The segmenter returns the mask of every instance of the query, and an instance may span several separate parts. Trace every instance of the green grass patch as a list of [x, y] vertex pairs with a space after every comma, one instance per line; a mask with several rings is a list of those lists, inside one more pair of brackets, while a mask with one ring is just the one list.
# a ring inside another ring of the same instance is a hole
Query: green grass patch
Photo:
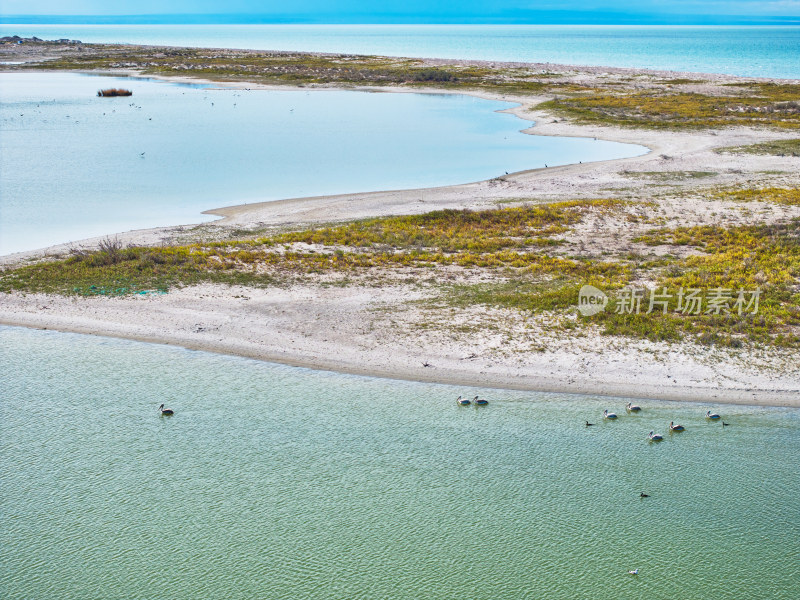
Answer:
[[719, 174], [717, 172], [703, 171], [623, 171], [622, 173], [625, 177], [632, 178], [640, 178], [657, 181], [665, 181], [679, 179], [699, 179], [713, 177]]
[[275, 284], [276, 277], [233, 269], [225, 263], [214, 259], [213, 254], [194, 246], [149, 248], [139, 247], [77, 254], [63, 260], [49, 261], [0, 272], [0, 292], [18, 291], [91, 296], [95, 295], [118, 296], [153, 291], [165, 292], [174, 287], [210, 282], [261, 286]]
[[518, 280], [510, 282], [447, 286], [441, 298], [451, 305], [462, 308], [477, 304], [510, 308], [530, 312], [562, 311], [576, 305], [580, 284], [572, 279], [558, 278], [547, 282], [534, 282]]
[[[735, 346], [747, 341], [776, 345], [799, 346], [800, 340], [796, 329], [800, 324], [800, 218], [787, 223], [772, 225], [752, 225], [731, 227], [703, 226], [655, 230], [637, 240], [654, 245], [686, 245], [695, 247], [703, 252], [676, 262], [663, 270], [655, 289], [671, 292], [666, 316], [657, 311], [649, 315], [616, 314], [611, 310], [599, 316], [608, 333], [636, 335], [650, 321], [657, 331], [675, 331], [706, 343], [718, 343]], [[679, 296], [679, 290], [699, 290], [707, 304], [701, 306], [701, 314], [685, 314], [686, 304]], [[756, 290], [760, 290], [758, 311], [753, 315], [753, 307], [737, 306], [737, 301], [750, 303]], [[725, 297], [724, 310], [717, 311], [707, 303], [714, 296]], [[649, 295], [643, 302], [649, 307]], [[620, 306], [618, 299], [613, 308]]]
[[682, 78], [675, 78], [671, 79], [661, 80], [660, 84], [661, 83], [671, 85], [679, 85], [696, 84], [700, 84], [705, 83], [705, 81], [696, 79]]
[[721, 191], [711, 196], [718, 199], [739, 202], [768, 202], [785, 205], [796, 206], [800, 206], [800, 189], [774, 188], [732, 190]]
[[444, 210], [418, 215], [370, 219], [335, 227], [328, 227], [281, 235], [270, 240], [275, 243], [302, 243], [390, 250], [433, 250], [445, 253], [468, 252], [472, 255], [511, 249], [521, 250], [553, 245], [552, 236], [566, 232], [589, 211], [613, 211], [624, 205], [623, 201], [603, 199], [599, 200], [565, 202], [479, 211], [461, 210]]
[[598, 93], [590, 95], [559, 98], [541, 104], [536, 107], [560, 114], [584, 123], [659, 129], [689, 129], [716, 128], [739, 125], [746, 126], [764, 126], [791, 129], [800, 128], [800, 85], [785, 84], [781, 85], [763, 84], [754, 87], [758, 95], [746, 96], [712, 96], [694, 93], [666, 93], [662, 90], [621, 94]]
[[724, 147], [716, 149], [715, 152], [720, 153], [742, 154], [788, 156], [796, 157], [800, 156], [800, 139], [790, 139], [788, 140], [779, 140], [749, 145], [739, 146]]

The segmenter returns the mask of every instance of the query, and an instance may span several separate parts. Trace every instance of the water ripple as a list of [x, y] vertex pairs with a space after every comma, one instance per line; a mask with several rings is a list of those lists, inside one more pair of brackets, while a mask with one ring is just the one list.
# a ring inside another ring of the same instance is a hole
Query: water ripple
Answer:
[[[456, 407], [452, 399], [467, 390], [309, 371], [152, 345], [0, 327], [3, 355], [0, 407], [0, 516], [0, 594], [4, 598], [467, 598], [643, 598], [788, 599], [800, 596], [797, 538], [800, 533], [800, 410], [647, 402], [641, 416], [624, 415], [624, 400], [481, 390], [493, 403], [485, 409]], [[670, 420], [680, 421], [688, 429], [653, 445], [644, 440], [650, 428], [664, 433]], [[583, 427], [611, 405], [622, 415], [617, 422]], [[702, 416], [708, 407], [722, 412], [730, 427], [708, 423]], [[176, 415], [161, 419], [154, 409], [167, 396]]]

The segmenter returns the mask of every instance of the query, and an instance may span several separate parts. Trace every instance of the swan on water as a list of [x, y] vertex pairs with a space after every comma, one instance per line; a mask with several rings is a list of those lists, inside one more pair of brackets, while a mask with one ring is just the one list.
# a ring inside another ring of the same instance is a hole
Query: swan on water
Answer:
[[628, 403], [626, 407], [627, 412], [639, 412], [642, 410], [640, 406], [636, 405], [631, 404], [633, 403]]
[[488, 400], [484, 399], [480, 399], [478, 396], [474, 396], [473, 402], [477, 405], [482, 406], [488, 405]]
[[457, 403], [461, 406], [466, 406], [471, 404], [471, 400], [461, 397], [463, 396], [459, 396], [457, 399]]
[[670, 422], [669, 429], [672, 432], [681, 432], [685, 430], [684, 426], [680, 425], [675, 425], [674, 422]]
[[164, 408], [165, 404], [161, 404], [158, 409], [161, 415], [166, 416], [172, 416], [174, 413], [172, 409], [168, 409]]
[[659, 434], [655, 434], [652, 430], [648, 435], [648, 440], [653, 442], [662, 441], [663, 437]]
[[720, 415], [716, 413], [711, 413], [711, 411], [707, 411], [706, 415], [705, 415], [707, 419], [714, 420], [716, 420], [720, 419]]
[[612, 420], [617, 418], [617, 414], [607, 411], [609, 410], [604, 410], [603, 415], [604, 419], [607, 419]]

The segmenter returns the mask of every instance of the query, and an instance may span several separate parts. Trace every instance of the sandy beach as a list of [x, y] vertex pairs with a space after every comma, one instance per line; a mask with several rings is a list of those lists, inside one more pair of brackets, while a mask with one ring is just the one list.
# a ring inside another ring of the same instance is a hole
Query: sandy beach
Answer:
[[[470, 388], [500, 388], [703, 402], [800, 406], [800, 381], [794, 357], [775, 350], [735, 355], [707, 348], [703, 353], [688, 345], [621, 340], [594, 335], [547, 334], [530, 327], [532, 322], [510, 311], [473, 310], [452, 316], [452, 325], [468, 323], [481, 332], [464, 338], [441, 321], [431, 328], [431, 315], [409, 303], [424, 298], [426, 293], [400, 286], [379, 288], [356, 286], [323, 288], [313, 285], [268, 290], [204, 285], [189, 287], [162, 295], [80, 299], [38, 295], [4, 297], [0, 323], [177, 345], [188, 348], [237, 355], [296, 366], [400, 379], [449, 383]], [[515, 334], [510, 339], [497, 325]]]
[[[540, 317], [506, 309], [475, 306], [459, 311], [430, 308], [436, 290], [415, 270], [403, 275], [420, 281], [408, 286], [398, 274], [397, 281], [375, 285], [359, 277], [345, 286], [324, 277], [269, 289], [206, 284], [150, 294], [118, 297], [72, 297], [14, 292], [0, 295], [0, 324], [119, 337], [250, 357], [297, 366], [400, 379], [447, 382], [471, 388], [504, 388], [703, 402], [800, 406], [800, 355], [794, 350], [768, 347], [757, 351], [705, 347], [690, 343], [653, 342], [600, 335], [599, 330], [553, 331]], [[524, 132], [533, 135], [589, 137], [645, 145], [651, 151], [641, 157], [533, 170], [447, 187], [292, 199], [211, 209], [206, 212], [222, 217], [212, 223], [118, 233], [123, 244], [149, 245], [227, 238], [233, 230], [278, 231], [376, 216], [418, 214], [445, 208], [487, 209], [513, 201], [534, 203], [560, 200], [617, 197], [655, 200], [665, 225], [728, 224], [747, 223], [754, 210], [767, 223], [800, 216], [800, 207], [749, 203], [734, 211], [714, 201], [697, 202], [695, 193], [710, 186], [793, 187], [800, 185], [800, 158], [791, 156], [721, 155], [714, 149], [792, 138], [791, 132], [743, 127], [683, 132], [580, 125], [531, 107], [550, 98], [466, 91], [476, 96], [519, 103], [508, 111], [535, 124]], [[611, 246], [630, 243], [619, 239], [619, 231], [636, 228], [627, 224], [597, 221], [576, 232], [590, 252], [599, 256]], [[0, 258], [0, 265], [9, 266], [96, 246], [100, 238]], [[594, 68], [574, 75], [578, 80], [613, 71]], [[256, 89], [260, 84], [236, 82], [222, 85]], [[700, 180], [685, 174], [700, 172], [712, 173]], [[406, 89], [383, 88], [382, 92], [410, 92]]]

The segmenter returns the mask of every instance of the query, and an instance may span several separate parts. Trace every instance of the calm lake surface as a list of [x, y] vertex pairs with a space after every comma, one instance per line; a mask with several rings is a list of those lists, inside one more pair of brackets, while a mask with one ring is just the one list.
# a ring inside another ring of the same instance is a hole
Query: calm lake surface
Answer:
[[[800, 597], [800, 410], [645, 401], [640, 416], [624, 415], [624, 399], [472, 389], [341, 375], [135, 342], [6, 327], [0, 329], [0, 490], [0, 596], [7, 599], [162, 598], [372, 598], [723, 599]], [[670, 419], [688, 428], [656, 445], [644, 441], [651, 428], [665, 434]], [[485, 409], [456, 407], [457, 394], [485, 394], [492, 402]], [[720, 411], [730, 427], [707, 423], [702, 415], [709, 408]], [[155, 410], [162, 401], [177, 412], [173, 418], [159, 417]], [[604, 407], [622, 414], [617, 422], [601, 422]]]
[[[456, 95], [370, 93], [341, 91], [251, 91], [219, 90], [138, 79], [100, 77], [66, 73], [0, 74], [0, 255], [133, 229], [190, 223], [211, 219], [200, 212], [222, 206], [292, 197], [436, 186], [481, 180], [523, 169], [640, 155], [648, 150], [644, 147], [590, 139], [531, 136], [519, 132], [531, 124], [510, 114], [496, 112], [514, 105]], [[120, 86], [133, 90], [133, 97], [97, 98], [97, 89]]]
[[668, 26], [606, 25], [11, 25], [0, 25], [0, 35], [37, 36], [44, 39], [70, 38], [90, 42], [118, 42], [180, 46], [333, 52], [399, 56], [451, 58], [645, 68], [781, 78], [800, 78], [800, 26]]

